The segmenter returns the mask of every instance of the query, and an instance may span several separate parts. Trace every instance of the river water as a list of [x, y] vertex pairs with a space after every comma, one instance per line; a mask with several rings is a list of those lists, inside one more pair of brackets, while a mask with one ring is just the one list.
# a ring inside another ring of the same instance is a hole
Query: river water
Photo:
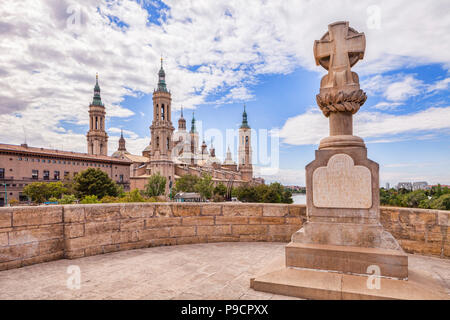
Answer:
[[292, 199], [293, 197], [294, 204], [306, 204], [306, 194], [293, 194]]

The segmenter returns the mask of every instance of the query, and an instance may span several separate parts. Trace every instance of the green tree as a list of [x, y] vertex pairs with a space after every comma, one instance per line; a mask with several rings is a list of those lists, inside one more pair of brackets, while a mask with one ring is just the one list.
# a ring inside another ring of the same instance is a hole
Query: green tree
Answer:
[[63, 194], [67, 192], [67, 190], [61, 182], [48, 182], [50, 183], [42, 182], [35, 182], [24, 186], [23, 193], [30, 198], [34, 202], [39, 204], [44, 202], [51, 198], [59, 199]]
[[188, 174], [183, 176], [176, 180], [175, 187], [175, 192], [195, 192], [195, 186], [200, 179], [199, 177], [195, 175]]
[[282, 197], [281, 202], [284, 203], [291, 204], [293, 203], [292, 192], [291, 190], [285, 189], [282, 195]]
[[120, 189], [116, 183], [110, 178], [109, 178], [108, 174], [99, 169], [90, 168], [77, 174], [74, 179], [75, 181], [75, 189], [77, 194], [79, 198], [83, 198], [87, 196], [91, 196], [94, 195], [98, 198], [102, 198], [107, 195], [116, 197], [120, 194]]
[[125, 195], [125, 197], [124, 197], [119, 200], [122, 202], [145, 202], [146, 200], [138, 189], [135, 189]]
[[73, 194], [69, 195], [63, 195], [61, 199], [58, 202], [63, 205], [71, 204], [75, 203], [77, 199], [76, 199], [75, 195], [71, 195]]
[[202, 178], [198, 180], [194, 187], [194, 190], [199, 193], [203, 200], [211, 198], [213, 193], [214, 187], [214, 186], [211, 175], [204, 173], [203, 172], [202, 177]]
[[87, 195], [79, 202], [82, 204], [94, 204], [101, 203], [98, 201], [98, 197], [95, 195]]
[[166, 183], [166, 178], [160, 175], [160, 173], [159, 173], [152, 175], [148, 180], [148, 184], [145, 185], [145, 195], [149, 197], [154, 197], [162, 195], [164, 195], [165, 191]]
[[412, 192], [402, 195], [402, 199], [401, 201], [402, 206], [406, 207], [417, 208], [422, 201], [424, 201], [428, 200], [428, 198], [425, 193], [424, 190], [417, 190]]
[[446, 210], [450, 210], [450, 193], [445, 193], [447, 194], [442, 194], [439, 198], [435, 199], [431, 202], [431, 206], [433, 209]]

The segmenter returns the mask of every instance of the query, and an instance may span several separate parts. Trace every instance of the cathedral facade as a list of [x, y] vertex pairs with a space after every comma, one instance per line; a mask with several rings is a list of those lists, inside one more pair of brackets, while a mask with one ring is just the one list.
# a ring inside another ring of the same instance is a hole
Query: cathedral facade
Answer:
[[132, 155], [126, 149], [123, 135], [119, 141], [119, 148], [112, 156], [116, 158], [133, 161], [130, 171], [131, 189], [144, 189], [149, 177], [158, 173], [165, 177], [167, 182], [166, 189], [167, 195], [177, 179], [187, 174], [200, 176], [204, 173], [211, 175], [215, 185], [222, 183], [229, 187], [236, 186], [246, 183], [264, 183], [262, 179], [253, 177], [251, 138], [251, 129], [249, 125], [245, 108], [242, 117], [242, 124], [239, 130], [238, 164], [234, 162], [229, 147], [224, 161], [220, 161], [215, 154], [215, 149], [211, 143], [209, 150], [204, 140], [199, 146], [199, 136], [196, 126], [196, 120], [193, 113], [189, 132], [188, 132], [182, 109], [178, 124], [178, 130], [175, 131], [172, 120], [172, 103], [171, 94], [166, 85], [165, 74], [161, 58], [161, 67], [158, 73], [158, 84], [153, 93], [153, 120], [150, 127], [151, 139], [150, 143], [142, 152], [142, 156]]

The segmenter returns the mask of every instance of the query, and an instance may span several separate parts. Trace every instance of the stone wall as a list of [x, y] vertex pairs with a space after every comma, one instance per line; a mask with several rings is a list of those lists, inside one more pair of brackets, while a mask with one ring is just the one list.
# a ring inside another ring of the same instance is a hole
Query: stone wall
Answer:
[[[65, 258], [70, 259], [116, 251], [165, 245], [234, 241], [277, 241], [288, 242], [292, 234], [300, 228], [306, 220], [306, 210], [305, 205], [213, 203], [202, 204], [186, 203], [135, 203], [131, 204], [111, 204], [32, 207], [0, 208], [0, 270], [10, 269], [37, 263]], [[450, 212], [446, 211], [381, 207], [381, 221], [385, 228], [392, 233], [407, 252], [446, 257], [450, 257], [449, 218]]]
[[60, 259], [64, 257], [64, 237], [63, 212], [61, 206], [53, 206], [49, 207], [28, 207], [6, 208], [0, 208], [0, 270], [16, 268], [42, 262]]
[[401, 246], [406, 252], [427, 255], [432, 255], [444, 258], [450, 258], [450, 211], [435, 210], [429, 209], [401, 208], [399, 207], [380, 207], [380, 220], [385, 229], [389, 231], [398, 241]]
[[65, 235], [65, 258], [75, 258], [123, 250], [156, 246], [231, 241], [283, 241], [288, 242], [292, 233], [299, 229], [306, 218], [304, 206], [248, 204], [210, 204], [145, 203], [141, 204], [124, 204], [69, 206], [64, 207]]

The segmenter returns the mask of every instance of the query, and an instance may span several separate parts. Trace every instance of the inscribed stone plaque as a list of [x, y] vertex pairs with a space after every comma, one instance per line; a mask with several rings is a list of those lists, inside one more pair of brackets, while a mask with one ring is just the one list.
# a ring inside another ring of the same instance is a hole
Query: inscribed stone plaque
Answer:
[[353, 160], [348, 154], [336, 154], [330, 158], [326, 167], [320, 167], [314, 170], [313, 175], [313, 203], [315, 207], [336, 208], [362, 208], [366, 209], [372, 207], [371, 175], [370, 171], [367, 167], [355, 165]]

